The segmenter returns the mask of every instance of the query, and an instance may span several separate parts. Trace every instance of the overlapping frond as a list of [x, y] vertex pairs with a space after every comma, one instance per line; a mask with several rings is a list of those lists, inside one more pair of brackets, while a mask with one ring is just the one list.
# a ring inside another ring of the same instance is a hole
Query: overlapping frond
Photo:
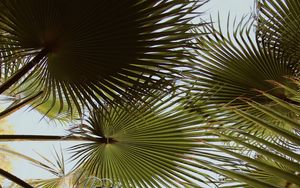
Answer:
[[300, 56], [299, 23], [300, 25], [300, 2], [297, 0], [259, 0], [257, 6], [257, 26], [256, 31], [258, 39], [262, 42], [272, 46], [274, 51], [280, 54], [291, 57], [297, 57], [293, 60], [297, 63]]
[[[254, 132], [250, 132], [246, 130], [236, 129], [228, 129], [216, 130], [216, 134], [228, 141], [225, 146], [215, 145], [216, 148], [227, 154], [232, 156], [236, 159], [240, 159], [240, 166], [233, 172], [236, 174], [222, 173], [222, 174], [233, 179], [225, 179], [227, 183], [236, 183], [238, 186], [240, 181], [248, 186], [253, 187], [265, 187], [265, 183], [269, 184], [269, 187], [300, 187], [299, 175], [300, 163], [300, 157], [299, 153], [300, 143], [299, 132], [300, 128], [299, 119], [299, 106], [280, 99], [273, 95], [266, 93], [263, 94], [282, 107], [282, 108], [270, 108], [255, 101], [248, 101], [249, 108], [254, 108], [269, 117], [268, 121], [260, 117], [260, 115], [254, 114], [244, 110], [236, 109], [230, 109], [243, 119], [245, 124], [255, 124], [260, 127], [269, 130], [278, 139], [274, 140], [271, 140], [263, 138]], [[284, 129], [271, 121], [272, 119], [292, 128], [289, 129]], [[299, 96], [299, 92], [295, 93], [295, 90], [283, 85], [281, 85], [287, 92], [291, 92], [295, 95]], [[291, 112], [294, 116], [288, 116], [287, 113], [282, 113], [283, 107], [286, 111]], [[228, 185], [224, 184], [224, 188]]]
[[87, 3], [80, 1], [52, 0], [43, 1], [33, 0], [22, 1], [18, 0], [5, 0], [0, 3], [1, 8], [0, 19], [1, 63], [4, 68], [12, 66], [19, 59], [26, 59], [31, 62], [24, 65], [29, 67], [24, 72], [34, 80], [28, 87], [32, 93], [41, 90], [45, 91], [44, 102], [49, 98], [68, 104], [70, 108], [75, 105], [80, 111], [82, 105], [95, 107], [111, 101], [122, 96], [131, 100], [138, 98], [138, 94], [147, 94], [147, 88], [152, 87], [163, 88], [166, 82], [179, 75], [173, 69], [187, 65], [182, 60], [189, 55], [182, 49], [188, 46], [188, 42], [193, 35], [188, 31], [195, 26], [188, 22], [193, 18], [192, 12], [200, 6], [203, 1], [164, 1], [160, 0], [152, 1], [138, 1], [127, 0], [122, 2], [109, 0], [103, 1], [92, 0]]
[[[288, 81], [283, 77], [295, 76], [298, 72], [297, 67], [293, 63], [270, 50], [268, 46], [261, 47], [259, 41], [251, 39], [251, 31], [253, 27], [252, 21], [244, 19], [235, 26], [232, 34], [228, 27], [227, 34], [223, 33], [221, 29], [218, 29], [213, 25], [205, 27], [207, 29], [201, 30], [195, 30], [200, 35], [197, 39], [199, 50], [196, 51], [196, 57], [190, 60], [195, 63], [195, 70], [192, 74], [192, 88], [198, 96], [207, 100], [207, 103], [213, 105], [236, 105], [241, 104], [239, 98], [250, 98], [257, 101], [265, 100], [264, 98], [260, 98], [257, 90], [268, 91], [282, 98], [287, 98], [282, 91], [274, 89], [273, 85], [268, 82], [268, 79], [285, 83]], [[201, 35], [209, 31], [213, 33], [209, 35]], [[229, 28], [230, 23], [227, 24]]]

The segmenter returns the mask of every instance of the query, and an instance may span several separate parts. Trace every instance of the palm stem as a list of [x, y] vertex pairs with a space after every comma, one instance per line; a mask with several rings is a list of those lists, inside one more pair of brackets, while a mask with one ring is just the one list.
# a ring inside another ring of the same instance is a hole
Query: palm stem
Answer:
[[1, 94], [9, 88], [14, 84], [26, 74], [34, 67], [45, 57], [48, 52], [48, 49], [44, 49], [40, 51], [30, 62], [25, 65], [12, 76], [5, 82], [0, 86], [0, 94]]
[[0, 168], [0, 175], [8, 179], [21, 186], [25, 188], [33, 188], [33, 187], [21, 179], [10, 173]]
[[91, 141], [98, 142], [102, 139], [88, 137], [74, 136], [64, 136], [46, 135], [0, 135], [0, 142], [7, 142], [26, 141]]

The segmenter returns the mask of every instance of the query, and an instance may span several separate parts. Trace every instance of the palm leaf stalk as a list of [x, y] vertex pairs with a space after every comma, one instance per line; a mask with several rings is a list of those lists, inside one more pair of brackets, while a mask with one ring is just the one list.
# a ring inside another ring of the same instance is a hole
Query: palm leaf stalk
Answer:
[[6, 171], [0, 168], [0, 175], [3, 176], [8, 179], [25, 188], [33, 188], [33, 187], [21, 179]]
[[4, 134], [0, 135], [0, 141], [3, 142], [10, 142], [29, 141], [69, 141], [93, 141], [103, 143], [107, 142], [106, 141], [106, 139], [102, 138], [89, 138], [78, 136], [68, 136], [50, 135], [7, 135]]
[[48, 166], [46, 165], [41, 162], [26, 155], [20, 153], [11, 149], [6, 148], [4, 147], [0, 147], [0, 151], [12, 156], [18, 157], [18, 158], [26, 160], [38, 166]]
[[[23, 1], [17, 0], [5, 0], [0, 2], [1, 11], [0, 16], [0, 33], [2, 66], [9, 69], [17, 60], [26, 59], [30, 61], [19, 70], [0, 88], [4, 91], [22, 77], [22, 83], [26, 82], [30, 76], [33, 80], [27, 87], [31, 94], [44, 90], [43, 101], [45, 102], [52, 97], [54, 104], [57, 100], [61, 106], [58, 112], [75, 107], [80, 112], [83, 105], [95, 107], [120, 99], [126, 99], [130, 101], [140, 98], [140, 94], [145, 94], [150, 87], [154, 88], [165, 89], [165, 85], [179, 76], [178, 68], [188, 66], [184, 60], [189, 55], [183, 48], [190, 47], [189, 41], [195, 35], [188, 31], [195, 26], [189, 22], [194, 17], [193, 12], [206, 1], [164, 1], [160, 0], [146, 1], [127, 0], [122, 2], [109, 0], [103, 1], [92, 0], [88, 3], [82, 3], [81, 1], [71, 2], [64, 0], [49, 0], [41, 2], [34, 0]], [[69, 105], [68, 109], [62, 109], [65, 103]]]

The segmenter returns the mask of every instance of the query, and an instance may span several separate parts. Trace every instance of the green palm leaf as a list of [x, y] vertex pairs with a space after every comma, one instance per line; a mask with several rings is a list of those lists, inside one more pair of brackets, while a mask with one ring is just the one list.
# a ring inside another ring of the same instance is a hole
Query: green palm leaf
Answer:
[[1, 1], [0, 27], [1, 55], [4, 67], [10, 67], [19, 59], [25, 59], [29, 61], [10, 79], [8, 84], [1, 86], [3, 91], [24, 75], [31, 76], [34, 80], [28, 87], [33, 92], [43, 90], [45, 93], [44, 97], [45, 101], [50, 97], [63, 103], [67, 103], [71, 108], [74, 104], [79, 110], [84, 105], [95, 107], [99, 104], [104, 104], [122, 96], [131, 99], [136, 99], [138, 93], [145, 93], [148, 87], [164, 87], [163, 80], [173, 79], [176, 74], [175, 68], [187, 65], [181, 60], [188, 55], [182, 48], [189, 46], [188, 41], [194, 35], [188, 32], [193, 25], [188, 22], [192, 19], [191, 13], [201, 5], [200, 1], [139, 1], [98, 1], [94, 0], [84, 3], [80, 1], [52, 0], [43, 1], [31, 0], [24, 1], [14, 0]]
[[[263, 94], [282, 107], [280, 108], [270, 108], [255, 101], [249, 101], [246, 103], [249, 107], [259, 111], [269, 117], [268, 119], [263, 119], [256, 114], [250, 113], [246, 110], [230, 109], [227, 110], [232, 110], [243, 119], [245, 124], [253, 125], [254, 124], [266, 129], [277, 138], [273, 140], [263, 138], [256, 132], [250, 132], [248, 131], [229, 128], [225, 129], [218, 129], [213, 132], [225, 140], [227, 139], [225, 146], [216, 145], [212, 146], [230, 155], [239, 160], [241, 165], [231, 174], [226, 172], [226, 170], [230, 164], [224, 165], [220, 173], [231, 178], [225, 179], [224, 188], [229, 184], [234, 184], [239, 185], [238, 182], [242, 182], [241, 186], [245, 183], [249, 186], [254, 187], [258, 186], [252, 182], [248, 181], [249, 176], [253, 180], [262, 181], [276, 187], [300, 187], [299, 175], [300, 163], [299, 146], [300, 142], [299, 133], [299, 120], [298, 116], [299, 112], [299, 107], [292, 103], [279, 99], [273, 95], [266, 93]], [[284, 129], [272, 123], [274, 120], [291, 127], [290, 129]], [[292, 92], [295, 96], [296, 94], [293, 89], [283, 84], [278, 84], [287, 92]], [[288, 112], [292, 112], [293, 116], [288, 116]], [[283, 109], [284, 108], [286, 113], [282, 113]], [[231, 119], [231, 123], [233, 123], [234, 119]], [[239, 173], [238, 177], [235, 173]], [[299, 84], [297, 81], [295, 84]], [[297, 95], [299, 96], [299, 91]]]
[[258, 23], [257, 26], [257, 36], [263, 43], [267, 43], [272, 46], [278, 52], [288, 56], [296, 56], [298, 59], [300, 54], [299, 52], [300, 42], [298, 38], [299, 34], [300, 15], [300, 5], [299, 1], [295, 0], [264, 0], [258, 2], [258, 15], [257, 19]]
[[[192, 74], [194, 80], [192, 90], [195, 90], [195, 95], [201, 96], [201, 99], [205, 99], [207, 104], [216, 105], [235, 105], [242, 104], [241, 100], [236, 100], [239, 98], [250, 98], [254, 100], [262, 102], [266, 104], [271, 101], [261, 96], [256, 90], [268, 91], [282, 99], [286, 98], [285, 94], [280, 89], [274, 89], [273, 85], [266, 81], [272, 80], [288, 84], [288, 82], [283, 76], [293, 76], [297, 74], [297, 68], [292, 61], [276, 55], [269, 46], [261, 47], [259, 42], [251, 40], [251, 29], [253, 29], [253, 24], [251, 19], [247, 21], [244, 19], [235, 26], [232, 36], [228, 25], [227, 36], [219, 29], [212, 25], [203, 30], [195, 30], [200, 35], [197, 39], [199, 50], [196, 51], [197, 56], [192, 60], [195, 64], [195, 70]], [[213, 33], [204, 36], [208, 31]]]
[[100, 179], [108, 179], [115, 184], [119, 183], [124, 187], [182, 187], [184, 184], [192, 186], [205, 184], [210, 177], [210, 175], [200, 171], [199, 169], [203, 169], [210, 170], [203, 166], [195, 166], [194, 160], [200, 156], [207, 157], [211, 155], [206, 153], [207, 148], [202, 142], [200, 137], [205, 138], [205, 131], [200, 127], [201, 119], [196, 113], [191, 113], [178, 107], [179, 101], [174, 96], [162, 95], [155, 95], [142, 98], [146, 103], [139, 103], [134, 106], [126, 104], [122, 105], [112, 105], [94, 111], [87, 123], [71, 129], [72, 134], [79, 134], [83, 136], [98, 139], [98, 142], [85, 143], [71, 147], [71, 151], [74, 152], [72, 159], [77, 160], [77, 167], [89, 175], [94, 176]]
[[[229, 27], [231, 24], [228, 22], [227, 32], [223, 32], [221, 28], [213, 25], [208, 25], [202, 29], [194, 30], [200, 35], [197, 39], [198, 49], [195, 50], [196, 56], [189, 60], [194, 63], [195, 68], [189, 73], [188, 88], [189, 94], [186, 106], [192, 111], [196, 111], [200, 114], [206, 117], [208, 122], [213, 125], [220, 126], [233, 127], [254, 132], [268, 139], [276, 139], [276, 136], [267, 129], [254, 123], [250, 123], [227, 108], [233, 108], [246, 110], [249, 114], [253, 114], [262, 119], [267, 119], [275, 125], [284, 129], [289, 129], [290, 127], [268, 116], [255, 108], [249, 108], [249, 105], [244, 101], [251, 100], [255, 101], [270, 108], [283, 108], [272, 100], [261, 93], [269, 93], [284, 101], [291, 101], [288, 93], [282, 87], [278, 87], [275, 83], [281, 83], [293, 90], [297, 90], [298, 86], [287, 77], [297, 76], [298, 69], [292, 60], [284, 57], [275, 53], [272, 46], [263, 45], [257, 40], [252, 41], [253, 20], [244, 18], [239, 22], [233, 22], [233, 33]], [[210, 32], [212, 34], [204, 35], [202, 34]], [[286, 113], [285, 109], [280, 113]], [[298, 101], [293, 101], [296, 105]]]

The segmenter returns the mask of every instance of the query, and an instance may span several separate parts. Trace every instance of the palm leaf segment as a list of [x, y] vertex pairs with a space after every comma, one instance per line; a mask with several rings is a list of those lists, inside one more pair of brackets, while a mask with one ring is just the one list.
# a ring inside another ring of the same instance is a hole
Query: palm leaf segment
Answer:
[[[5, 0], [0, 3], [1, 10], [0, 17], [0, 35], [2, 64], [7, 67], [22, 59], [26, 61], [24, 70], [20, 71], [20, 75], [29, 74], [34, 79], [28, 87], [33, 92], [40, 90], [45, 90], [44, 101], [50, 96], [61, 103], [74, 104], [80, 109], [81, 104], [96, 105], [111, 101], [121, 95], [125, 95], [125, 91], [139, 88], [139, 92], [148, 87], [159, 87], [158, 81], [162, 78], [166, 79], [175, 76], [172, 68], [186, 65], [180, 60], [186, 55], [180, 48], [185, 47], [190, 36], [188, 32], [192, 26], [189, 22], [191, 18], [190, 14], [199, 6], [199, 2], [179, 1], [138, 1], [127, 0], [122, 2], [113, 0], [100, 1], [94, 0], [84, 3], [80, 1], [52, 0], [41, 1], [33, 0], [22, 1], [18, 0]], [[131, 92], [130, 98], [135, 98], [138, 92]]]
[[[250, 36], [251, 36], [252, 23], [250, 19], [249, 21], [242, 20], [234, 29], [233, 35], [230, 35], [230, 30], [227, 31], [228, 35], [223, 33], [221, 29], [217, 29], [212, 25], [200, 30], [195, 31], [201, 36], [196, 40], [200, 49], [196, 51], [198, 57], [194, 60], [196, 68], [193, 75], [196, 81], [193, 84], [193, 88], [201, 99], [205, 99], [211, 104], [241, 104], [239, 100], [235, 100], [239, 97], [251, 98], [260, 101], [265, 99], [257, 97], [258, 93], [257, 90], [267, 91], [273, 89], [273, 85], [266, 81], [271, 80], [287, 83], [284, 76], [295, 76], [298, 70], [294, 63], [274, 53], [271, 46], [266, 45], [262, 46], [257, 40], [253, 41]], [[282, 98], [287, 98], [280, 90], [274, 90], [272, 93]], [[212, 32], [212, 34], [206, 35], [201, 35], [207, 32]]]
[[185, 187], [182, 185], [198, 185], [205, 181], [210, 176], [200, 172], [201, 165], [193, 166], [193, 160], [201, 155], [201, 149], [195, 149], [202, 144], [198, 139], [201, 131], [199, 127], [201, 122], [198, 115], [186, 111], [178, 108], [178, 102], [172, 97], [166, 96], [142, 98], [146, 103], [141, 103], [134, 106], [130, 105], [120, 106], [115, 105], [99, 109], [94, 112], [89, 120], [87, 125], [81, 125], [71, 130], [73, 134], [77, 134], [98, 139], [98, 142], [86, 143], [74, 146], [70, 150], [75, 153], [72, 158], [78, 160], [78, 167], [84, 171], [86, 176], [94, 176], [100, 179], [108, 179], [114, 184], [120, 184], [124, 187]]
[[[272, 46], [277, 52], [282, 53], [288, 56], [293, 56], [299, 58], [300, 52], [299, 50], [300, 46], [299, 34], [300, 14], [300, 2], [296, 0], [264, 0], [258, 2], [258, 15], [257, 20], [258, 22], [256, 31], [258, 36], [262, 42], [267, 43]], [[295, 62], [297, 63], [297, 58]]]
[[[16, 88], [11, 88], [5, 91], [4, 94], [13, 97], [8, 100], [13, 101], [11, 105], [4, 111], [0, 113], [0, 118], [5, 115], [5, 116], [10, 114], [19, 109], [25, 105], [30, 105], [38, 112], [43, 116], [43, 119], [49, 122], [56, 123], [65, 124], [80, 117], [78, 111], [68, 111], [69, 107], [67, 103], [62, 103], [51, 96], [47, 98], [47, 101], [41, 101], [35, 100], [45, 92], [41, 92], [31, 97], [26, 96], [30, 96], [32, 91], [26, 89], [29, 85], [34, 79], [31, 80], [27, 79], [26, 83], [20, 85]], [[6, 78], [2, 77], [5, 83]], [[4, 73], [3, 76], [7, 74]]]

